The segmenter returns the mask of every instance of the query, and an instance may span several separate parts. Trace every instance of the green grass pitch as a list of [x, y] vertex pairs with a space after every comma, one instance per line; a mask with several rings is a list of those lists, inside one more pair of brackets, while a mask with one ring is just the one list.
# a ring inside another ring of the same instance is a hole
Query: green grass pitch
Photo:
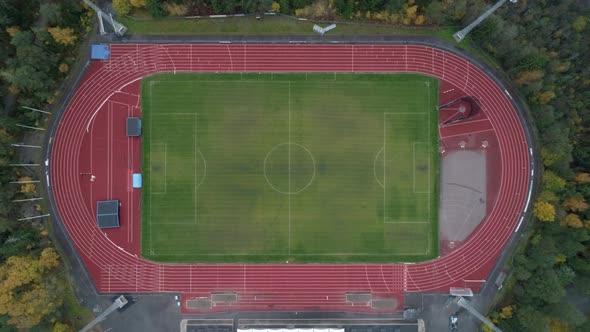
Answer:
[[148, 259], [164, 262], [392, 262], [429, 260], [438, 256], [438, 208], [439, 202], [438, 115], [437, 111], [438, 81], [426, 76], [403, 74], [254, 74], [162, 74], [145, 78], [142, 83], [143, 137], [142, 255]]

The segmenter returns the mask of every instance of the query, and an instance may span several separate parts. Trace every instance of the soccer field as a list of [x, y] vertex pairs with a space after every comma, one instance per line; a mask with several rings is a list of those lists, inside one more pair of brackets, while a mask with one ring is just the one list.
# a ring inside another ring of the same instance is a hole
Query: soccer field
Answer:
[[438, 220], [439, 186], [437, 80], [426, 76], [403, 74], [270, 74], [162, 74], [145, 78], [142, 83], [143, 138], [142, 255], [150, 260], [167, 262], [412, 262], [438, 257]]

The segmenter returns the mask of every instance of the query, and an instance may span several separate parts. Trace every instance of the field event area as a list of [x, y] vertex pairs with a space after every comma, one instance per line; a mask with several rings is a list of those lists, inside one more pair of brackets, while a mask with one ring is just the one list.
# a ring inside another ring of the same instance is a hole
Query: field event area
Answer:
[[269, 74], [163, 74], [147, 77], [142, 82], [143, 139], [142, 143], [144, 183], [142, 202], [142, 255], [151, 260], [165, 262], [258, 262], [262, 263], [349, 262], [411, 262], [428, 260], [438, 256], [438, 214], [439, 196], [438, 115], [437, 106], [438, 80], [426, 76], [405, 74]]

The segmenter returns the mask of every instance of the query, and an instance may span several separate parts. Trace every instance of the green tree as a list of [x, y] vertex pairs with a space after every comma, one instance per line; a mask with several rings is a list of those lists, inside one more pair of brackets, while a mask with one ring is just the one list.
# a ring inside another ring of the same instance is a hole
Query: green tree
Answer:
[[289, 14], [291, 13], [291, 9], [290, 4], [288, 0], [279, 0], [280, 9], [280, 13], [285, 14]]
[[543, 176], [543, 185], [545, 189], [554, 192], [559, 192], [565, 187], [566, 181], [551, 171], [546, 171]]
[[39, 12], [41, 16], [44, 20], [46, 20], [49, 25], [54, 25], [58, 23], [61, 17], [61, 8], [59, 4], [57, 3], [42, 3], [39, 9]]
[[548, 323], [547, 319], [541, 312], [537, 311], [534, 307], [527, 305], [517, 308], [515, 317], [520, 327], [519, 329], [515, 329], [515, 331], [530, 332], [549, 332]]
[[161, 2], [160, 0], [147, 0], [146, 3], [146, 7], [150, 16], [157, 19], [162, 17], [166, 14], [165, 13], [162, 7]]
[[566, 293], [562, 286], [556, 273], [553, 269], [539, 269], [541, 270], [536, 270], [532, 277], [529, 279], [525, 288], [525, 295], [537, 304], [550, 303], [558, 303]]
[[543, 308], [545, 315], [549, 317], [553, 317], [561, 320], [567, 323], [570, 330], [575, 327], [580, 326], [586, 322], [586, 318], [584, 314], [577, 309], [574, 305], [566, 301], [562, 301], [562, 302], [554, 304], [549, 305]]
[[335, 2], [335, 6], [337, 14], [344, 18], [351, 18], [354, 12], [354, 4], [353, 0], [336, 0]]

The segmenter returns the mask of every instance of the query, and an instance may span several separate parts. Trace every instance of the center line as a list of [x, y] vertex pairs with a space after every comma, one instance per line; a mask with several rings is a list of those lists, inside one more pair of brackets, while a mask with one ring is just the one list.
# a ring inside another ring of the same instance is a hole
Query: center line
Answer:
[[289, 140], [288, 149], [288, 210], [289, 214], [288, 221], [288, 254], [291, 255], [291, 82], [289, 82], [288, 87], [288, 142]]

